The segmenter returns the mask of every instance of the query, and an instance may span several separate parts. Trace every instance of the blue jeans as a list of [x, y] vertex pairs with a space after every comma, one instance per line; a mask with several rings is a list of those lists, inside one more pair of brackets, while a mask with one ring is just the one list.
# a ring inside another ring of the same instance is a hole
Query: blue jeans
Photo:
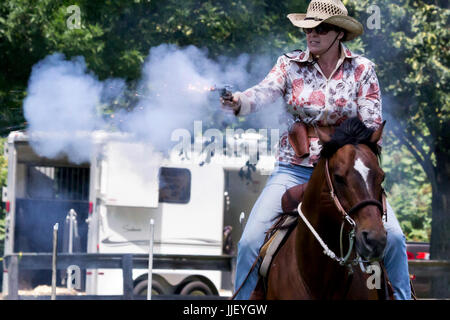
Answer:
[[[265, 231], [272, 226], [274, 222], [274, 218], [282, 212], [281, 205], [281, 198], [286, 190], [296, 185], [306, 183], [310, 178], [313, 168], [306, 167], [284, 163], [279, 163], [268, 180], [265, 187], [256, 202], [251, 212], [241, 238], [238, 244], [238, 252], [236, 269], [235, 290], [239, 288], [246, 277], [258, 254], [265, 237]], [[395, 298], [399, 300], [410, 299], [411, 295], [405, 238], [391, 206], [388, 204], [387, 221], [385, 228], [387, 232], [387, 243], [385, 251], [384, 262], [388, 276], [393, 286]], [[235, 299], [240, 300], [244, 300], [249, 299], [251, 294], [255, 287], [258, 279], [258, 268], [255, 268], [240, 290]]]

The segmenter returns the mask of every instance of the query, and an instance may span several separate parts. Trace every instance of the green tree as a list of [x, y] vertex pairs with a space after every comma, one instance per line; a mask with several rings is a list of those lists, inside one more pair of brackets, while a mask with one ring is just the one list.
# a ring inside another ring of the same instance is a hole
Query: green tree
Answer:
[[[233, 56], [244, 52], [277, 55], [288, 48], [297, 37], [296, 31], [285, 17], [287, 12], [306, 9], [306, 1], [282, 1], [270, 3], [264, 0], [206, 1], [187, 0], [182, 2], [173, 0], [151, 0], [96, 1], [80, 0], [72, 1], [43, 0], [39, 1], [5, 0], [0, 3], [0, 51], [2, 55], [0, 62], [0, 125], [3, 134], [24, 124], [22, 109], [22, 102], [25, 96], [28, 79], [33, 65], [53, 52], [63, 52], [69, 59], [75, 56], [83, 56], [89, 68], [101, 79], [116, 77], [126, 79], [131, 90], [135, 89], [135, 81], [139, 79], [142, 65], [151, 47], [164, 43], [176, 44], [180, 46], [193, 45], [208, 49], [212, 59], [220, 55]], [[70, 5], [76, 5], [80, 8], [81, 28], [69, 29], [66, 22], [73, 13], [66, 11]]]
[[406, 146], [402, 145], [398, 139], [390, 133], [385, 134], [382, 162], [382, 167], [387, 176], [384, 185], [387, 192], [389, 201], [395, 212], [404, 233], [408, 241], [416, 241], [429, 242], [431, 230], [431, 186], [422, 167], [417, 162]]
[[[355, 10], [360, 13], [360, 20], [365, 21], [371, 15], [365, 11], [371, 5], [377, 5], [380, 10], [381, 28], [367, 31], [363, 39], [367, 53], [376, 62], [384, 96], [384, 109], [390, 124], [389, 128], [422, 167], [432, 188], [432, 210], [431, 259], [450, 259], [450, 242], [447, 237], [450, 232], [450, 209], [448, 201], [450, 197], [450, 133], [448, 129], [450, 124], [450, 98], [449, 47], [450, 33], [448, 28], [450, 11], [447, 6], [447, 1], [427, 1], [409, 0], [389, 1], [379, 0], [351, 2]], [[442, 279], [433, 285], [435, 297], [448, 297], [450, 279]]]

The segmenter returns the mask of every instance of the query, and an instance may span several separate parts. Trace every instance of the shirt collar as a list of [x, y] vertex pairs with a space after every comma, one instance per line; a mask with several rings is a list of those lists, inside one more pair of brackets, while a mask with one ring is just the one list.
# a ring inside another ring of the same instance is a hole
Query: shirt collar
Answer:
[[[307, 61], [312, 62], [312, 55], [307, 47], [306, 51], [296, 53], [295, 55], [289, 58], [290, 60], [300, 62], [305, 62]], [[341, 42], [340, 44], [341, 46], [341, 59], [343, 55], [346, 58], [355, 58], [359, 56], [359, 55], [354, 53], [351, 51]]]

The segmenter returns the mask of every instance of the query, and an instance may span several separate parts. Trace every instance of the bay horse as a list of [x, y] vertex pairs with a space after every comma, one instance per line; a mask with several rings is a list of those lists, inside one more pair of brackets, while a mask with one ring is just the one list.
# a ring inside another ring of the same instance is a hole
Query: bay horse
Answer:
[[316, 128], [317, 134], [323, 146], [319, 160], [304, 191], [302, 202], [294, 214], [300, 215], [293, 230], [289, 234], [287, 240], [272, 260], [266, 281], [261, 277], [251, 298], [255, 298], [255, 292], [265, 286], [265, 299], [299, 300], [306, 299], [392, 299], [392, 292], [388, 291], [386, 274], [383, 267], [381, 279], [382, 287], [377, 290], [367, 286], [368, 273], [361, 270], [364, 266], [362, 261], [380, 261], [383, 256], [387, 238], [382, 219], [386, 212], [386, 206], [382, 182], [385, 174], [380, 167], [378, 160], [380, 153], [377, 143], [381, 137], [385, 122], [375, 131], [368, 128], [357, 118], [351, 118], [343, 122], [331, 136]]

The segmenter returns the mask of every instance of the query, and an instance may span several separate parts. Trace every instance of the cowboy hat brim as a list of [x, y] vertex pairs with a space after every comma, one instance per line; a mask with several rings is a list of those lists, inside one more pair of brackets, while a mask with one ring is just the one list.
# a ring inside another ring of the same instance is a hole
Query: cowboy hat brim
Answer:
[[326, 23], [334, 25], [339, 27], [347, 31], [345, 37], [342, 41], [348, 41], [353, 39], [363, 34], [363, 26], [357, 20], [353, 18], [348, 16], [338, 15], [332, 16], [323, 20], [305, 20], [307, 14], [292, 13], [287, 16], [293, 25], [300, 28], [313, 28], [317, 26], [322, 23]]

